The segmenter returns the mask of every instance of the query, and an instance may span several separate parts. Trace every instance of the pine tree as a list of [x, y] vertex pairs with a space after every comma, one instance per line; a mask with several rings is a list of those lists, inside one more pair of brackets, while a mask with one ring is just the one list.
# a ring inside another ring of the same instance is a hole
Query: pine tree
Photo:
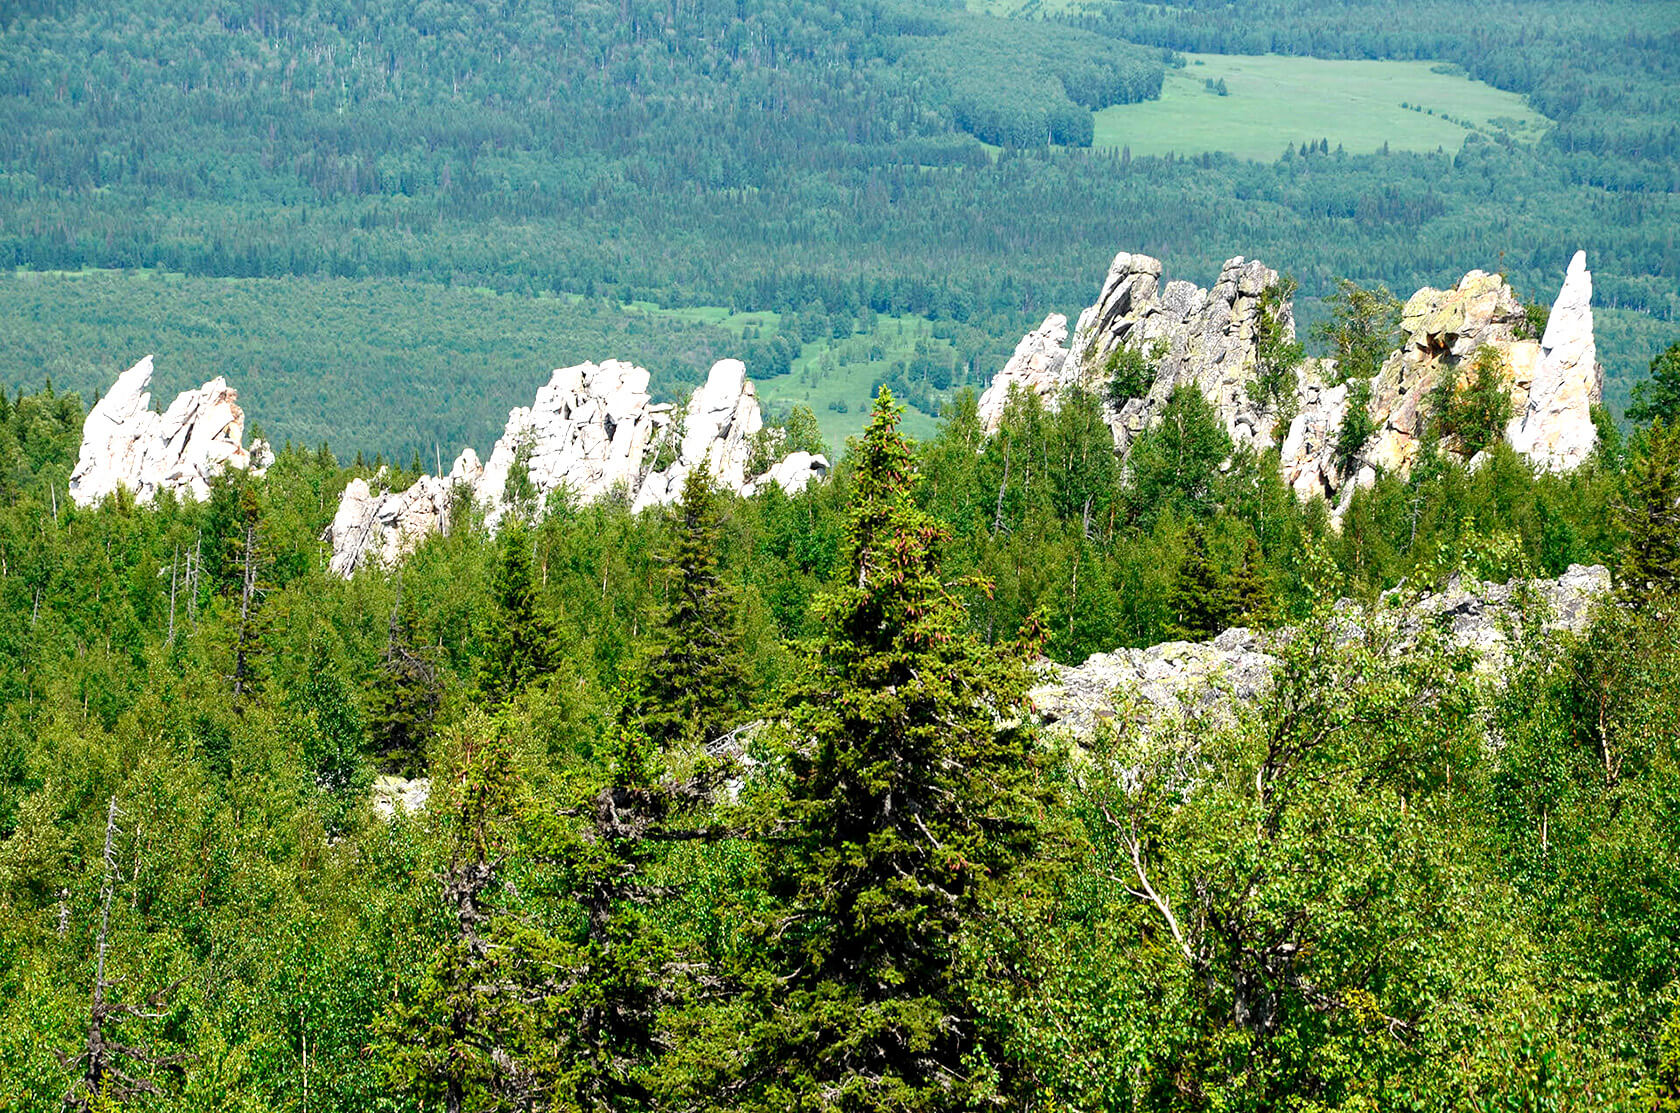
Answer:
[[773, 981], [777, 1008], [760, 1047], [768, 1077], [761, 1104], [780, 1109], [956, 1109], [1008, 1099], [1012, 1079], [996, 1072], [955, 966], [959, 939], [981, 915], [980, 893], [1007, 876], [1034, 844], [1033, 754], [1018, 713], [1027, 689], [1026, 646], [986, 647], [970, 633], [962, 604], [940, 574], [944, 531], [914, 500], [917, 473], [889, 392], [883, 390], [861, 443], [840, 581], [816, 603], [823, 632], [785, 706], [790, 783], [774, 838], [785, 844], [776, 891], [792, 906], [773, 931], [786, 975]]
[[1680, 342], [1676, 342], [1650, 360], [1649, 379], [1633, 386], [1633, 404], [1628, 408], [1627, 418], [1634, 423], [1646, 424], [1660, 420], [1671, 427], [1680, 423]]
[[1186, 549], [1176, 577], [1170, 603], [1173, 616], [1167, 635], [1173, 640], [1198, 641], [1210, 637], [1221, 629], [1228, 616], [1225, 605], [1226, 596], [1219, 575], [1210, 558], [1203, 529], [1193, 523], [1186, 533]]
[[1666, 426], [1659, 418], [1645, 434], [1642, 450], [1634, 456], [1626, 476], [1626, 488], [1619, 501], [1618, 516], [1627, 535], [1619, 574], [1625, 589], [1639, 596], [1655, 592], [1680, 590], [1680, 425]]
[[498, 540], [499, 555], [493, 586], [496, 608], [488, 617], [489, 658], [481, 668], [480, 685], [493, 702], [503, 702], [530, 681], [553, 670], [556, 638], [552, 623], [540, 607], [533, 565], [533, 540], [530, 530], [517, 518], [505, 522]]
[[430, 1105], [435, 1100], [449, 1113], [467, 1110], [538, 1108], [548, 1080], [539, 1066], [545, 1024], [541, 1006], [555, 991], [541, 937], [523, 930], [498, 907], [511, 891], [506, 883], [517, 840], [521, 787], [508, 742], [482, 718], [463, 727], [452, 767], [434, 806], [448, 807], [441, 820], [450, 858], [438, 876], [441, 899], [451, 921], [447, 935], [420, 970], [405, 980], [380, 1024], [374, 1052], [390, 1085]]
[[1254, 628], [1263, 627], [1269, 623], [1273, 612], [1272, 592], [1265, 575], [1266, 561], [1256, 538], [1251, 534], [1246, 538], [1242, 562], [1225, 579], [1220, 588], [1220, 610], [1223, 623], [1238, 624]]
[[734, 725], [752, 687], [741, 644], [738, 594], [721, 573], [718, 559], [721, 529], [718, 496], [704, 463], [688, 473], [678, 511], [676, 537], [666, 558], [668, 601], [660, 630], [644, 669], [642, 719], [649, 735], [660, 748], [707, 743]]

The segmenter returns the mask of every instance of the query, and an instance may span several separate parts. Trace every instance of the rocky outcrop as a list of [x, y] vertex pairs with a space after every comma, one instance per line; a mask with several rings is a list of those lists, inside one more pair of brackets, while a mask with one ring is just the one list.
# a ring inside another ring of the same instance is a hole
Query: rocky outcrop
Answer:
[[[151, 354], [123, 373], [87, 415], [77, 464], [69, 481], [69, 495], [80, 506], [94, 506], [121, 487], [129, 490], [139, 502], [148, 502], [164, 489], [198, 501], [208, 497], [210, 481], [225, 468], [252, 468], [252, 457], [243, 445], [243, 415], [234, 392], [220, 376], [178, 396], [163, 414], [151, 410], [149, 388], [154, 369]], [[261, 441], [253, 443], [258, 471], [273, 455]]]
[[1596, 445], [1596, 431], [1591, 418], [1591, 408], [1602, 400], [1603, 370], [1597, 362], [1593, 329], [1591, 274], [1586, 270], [1584, 250], [1575, 252], [1541, 340], [1539, 365], [1528, 382], [1523, 405], [1517, 409], [1506, 434], [1511, 444], [1531, 460], [1549, 470], [1570, 470], [1582, 464]]
[[[1110, 361], [1122, 346], [1137, 349], [1151, 361], [1155, 376], [1145, 395], [1127, 402], [1118, 410], [1106, 408], [1106, 417], [1121, 452], [1156, 419], [1176, 385], [1193, 384], [1210, 400], [1234, 442], [1240, 445], [1272, 445], [1274, 417], [1248, 393], [1257, 365], [1257, 342], [1265, 292], [1277, 284], [1279, 275], [1261, 263], [1237, 257], [1227, 261], [1210, 290], [1179, 279], [1162, 284], [1162, 262], [1149, 256], [1122, 252], [1113, 260], [1096, 303], [1082, 312], [1067, 348], [1065, 318], [1054, 314], [1025, 339], [980, 399], [980, 412], [990, 431], [998, 427], [1011, 386], [1029, 390], [1051, 404], [1063, 389], [1075, 385], [1101, 394], [1111, 372]], [[1276, 307], [1283, 336], [1293, 338], [1293, 305], [1284, 300]]]
[[[1045, 665], [1031, 699], [1040, 719], [1080, 737], [1119, 715], [1143, 726], [1170, 718], [1197, 715], [1219, 719], [1262, 698], [1269, 691], [1278, 648], [1292, 636], [1288, 629], [1262, 634], [1236, 627], [1205, 643], [1172, 642], [1141, 649], [1124, 649], [1096, 654], [1077, 666]], [[1395, 622], [1394, 653], [1410, 649], [1426, 627], [1440, 631], [1455, 644], [1476, 651], [1481, 670], [1495, 674], [1507, 663], [1510, 631], [1520, 609], [1536, 601], [1547, 612], [1547, 630], [1581, 632], [1589, 624], [1593, 604], [1609, 592], [1610, 576], [1605, 567], [1572, 565], [1562, 577], [1495, 585], [1459, 580], [1446, 590], [1414, 600], [1396, 613], [1400, 592], [1385, 595], [1379, 614], [1368, 614], [1346, 601], [1338, 605], [1343, 641], [1363, 638], [1365, 627], [1375, 621]]]
[[1302, 375], [1299, 393], [1299, 410], [1293, 419], [1280, 451], [1280, 465], [1284, 481], [1303, 500], [1318, 496], [1333, 502], [1342, 483], [1336, 452], [1340, 431], [1349, 406], [1349, 388], [1347, 384], [1328, 385], [1323, 368], [1325, 361], [1316, 361]]
[[1560, 471], [1576, 467], [1590, 454], [1596, 437], [1589, 410], [1602, 398], [1602, 369], [1595, 363], [1590, 278], [1580, 251], [1572, 260], [1542, 340], [1522, 338], [1527, 314], [1501, 276], [1472, 270], [1449, 290], [1421, 289], [1404, 305], [1401, 325], [1404, 339], [1369, 386], [1369, 410], [1376, 432], [1342, 469], [1337, 443], [1351, 393], [1328, 360], [1308, 360], [1298, 370], [1293, 417], [1287, 429], [1277, 429], [1277, 414], [1251, 395], [1259, 364], [1260, 330], [1267, 311], [1275, 314], [1280, 337], [1294, 337], [1293, 307], [1288, 300], [1266, 299], [1280, 277], [1260, 262], [1232, 258], [1209, 290], [1185, 281], [1162, 282], [1162, 264], [1152, 257], [1122, 252], [1113, 260], [1096, 303], [1084, 310], [1070, 338], [1065, 317], [1054, 313], [1024, 339], [979, 400], [979, 416], [989, 432], [1000, 427], [1011, 391], [1026, 392], [1053, 408], [1061, 392], [1073, 386], [1102, 394], [1123, 346], [1142, 352], [1154, 371], [1146, 392], [1115, 409], [1105, 401], [1105, 416], [1121, 453], [1158, 418], [1175, 386], [1193, 383], [1209, 400], [1236, 446], [1279, 447], [1283, 479], [1303, 498], [1321, 496], [1342, 509], [1357, 485], [1368, 485], [1384, 472], [1407, 474], [1422, 448], [1432, 387], [1484, 349], [1493, 350], [1507, 376], [1513, 415], [1505, 434], [1510, 444], [1541, 467]]
[[[1471, 270], [1451, 290], [1421, 289], [1408, 300], [1402, 314], [1403, 344], [1385, 362], [1371, 384], [1369, 409], [1376, 431], [1343, 476], [1334, 461], [1334, 433], [1346, 411], [1346, 397], [1323, 388], [1311, 373], [1303, 376], [1300, 409], [1281, 452], [1285, 479], [1303, 496], [1320, 494], [1343, 507], [1357, 485], [1370, 485], [1380, 473], [1408, 474], [1421, 451], [1430, 414], [1430, 394], [1444, 375], [1469, 376], [1462, 369], [1484, 349], [1497, 355], [1514, 414], [1505, 430], [1506, 441], [1535, 464], [1549, 470], [1571, 470], [1585, 461], [1597, 441], [1590, 409], [1602, 399], [1602, 368], [1597, 365], [1592, 329], [1591, 280], [1582, 251], [1575, 253], [1543, 337], [1538, 341], [1521, 337], [1526, 312], [1512, 289], [1500, 276]], [[1449, 441], [1442, 448], [1454, 453], [1459, 447]]]
[[564, 491], [582, 503], [615, 494], [640, 509], [678, 500], [686, 477], [704, 461], [715, 484], [744, 496], [771, 482], [794, 494], [829, 471], [827, 459], [799, 451], [774, 459], [776, 446], [763, 443], [764, 424], [754, 389], [740, 360], [719, 360], [683, 410], [651, 401], [648, 371], [621, 360], [556, 369], [530, 406], [511, 410], [506, 428], [483, 467], [468, 448], [446, 478], [426, 476], [404, 491], [390, 491], [358, 479], [347, 487], [325, 539], [333, 546], [332, 570], [346, 577], [373, 557], [389, 565], [447, 523], [455, 499], [469, 495], [484, 508], [488, 525], [494, 529], [511, 510], [540, 515], [551, 494]]
[[1069, 354], [1066, 346], [1068, 338], [1067, 319], [1061, 314], [1050, 314], [1040, 327], [1024, 336], [1005, 366], [994, 378], [978, 401], [977, 413], [987, 432], [995, 432], [1000, 426], [1012, 387], [1033, 395], [1052, 405], [1063, 388], [1077, 381], [1077, 376], [1064, 380], [1063, 373]]
[[330, 570], [345, 577], [372, 558], [388, 566], [410, 553], [428, 535], [446, 530], [454, 498], [460, 490], [470, 492], [483, 476], [484, 468], [470, 447], [461, 453], [447, 477], [424, 476], [405, 490], [374, 489], [386, 473], [376, 476], [374, 484], [358, 477], [347, 484], [334, 519], [323, 537], [332, 547]]
[[380, 818], [390, 822], [400, 812], [407, 815], [416, 814], [424, 810], [429, 800], [431, 784], [430, 779], [424, 777], [409, 779], [391, 775], [380, 775], [375, 777], [370, 789], [370, 801], [375, 812]]

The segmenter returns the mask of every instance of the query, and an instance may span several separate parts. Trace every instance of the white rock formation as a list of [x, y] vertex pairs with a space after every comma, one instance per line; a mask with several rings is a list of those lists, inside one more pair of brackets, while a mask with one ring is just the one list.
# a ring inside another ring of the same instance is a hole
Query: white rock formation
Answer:
[[1349, 389], [1346, 383], [1327, 387], [1316, 365], [1302, 377], [1299, 411], [1293, 419], [1280, 451], [1280, 464], [1284, 480], [1302, 499], [1321, 496], [1333, 502], [1342, 481], [1336, 462], [1336, 446], [1341, 426], [1347, 411]]
[[[1590, 410], [1602, 398], [1602, 368], [1597, 365], [1592, 331], [1591, 282], [1582, 251], [1575, 253], [1542, 340], [1519, 339], [1525, 312], [1514, 292], [1500, 276], [1474, 269], [1449, 290], [1419, 289], [1402, 310], [1403, 345], [1387, 359], [1373, 381], [1369, 409], [1376, 431], [1360, 452], [1350, 475], [1341, 475], [1334, 462], [1335, 434], [1346, 411], [1346, 397], [1320, 388], [1321, 373], [1310, 367], [1302, 380], [1300, 409], [1281, 452], [1284, 477], [1304, 498], [1320, 493], [1342, 510], [1357, 486], [1369, 486], [1381, 472], [1407, 475], [1422, 449], [1431, 392], [1443, 374], [1469, 375], [1462, 370], [1483, 348], [1497, 354], [1506, 375], [1513, 415], [1504, 432], [1509, 444], [1537, 465], [1550, 470], [1570, 470], [1584, 462], [1597, 441]], [[1450, 441], [1442, 447], [1459, 452]]]
[[1526, 404], [1517, 410], [1507, 431], [1507, 438], [1518, 451], [1548, 470], [1571, 470], [1583, 463], [1596, 444], [1596, 432], [1589, 410], [1602, 399], [1603, 373], [1597, 362], [1591, 305], [1592, 285], [1583, 250], [1575, 252], [1540, 343], [1540, 361], [1527, 390]]
[[[1205, 291], [1186, 281], [1161, 282], [1162, 264], [1149, 256], [1121, 252], [1110, 266], [1096, 303], [1082, 312], [1070, 340], [1064, 316], [1053, 314], [1023, 339], [979, 400], [979, 416], [988, 432], [999, 428], [1011, 389], [1035, 395], [1051, 408], [1070, 385], [1101, 393], [1111, 372], [1110, 360], [1122, 345], [1144, 353], [1156, 375], [1145, 396], [1104, 412], [1121, 453], [1157, 419], [1174, 387], [1193, 383], [1212, 404], [1236, 446], [1279, 447], [1283, 479], [1303, 498], [1322, 496], [1341, 509], [1357, 486], [1368, 485], [1384, 472], [1406, 475], [1422, 448], [1430, 390], [1443, 372], [1455, 371], [1484, 347], [1497, 352], [1508, 375], [1513, 417], [1505, 433], [1510, 444], [1539, 466], [1558, 471], [1580, 466], [1597, 439], [1589, 411], [1602, 397], [1602, 370], [1595, 361], [1590, 280], [1581, 251], [1574, 256], [1542, 340], [1518, 339], [1526, 314], [1511, 288], [1497, 275], [1471, 270], [1450, 290], [1421, 289], [1404, 304], [1401, 326], [1405, 338], [1371, 383], [1369, 410], [1376, 432], [1342, 475], [1335, 452], [1350, 393], [1346, 385], [1334, 385], [1334, 363], [1309, 359], [1297, 376], [1295, 415], [1287, 429], [1276, 429], [1276, 415], [1251, 396], [1265, 293], [1279, 280], [1276, 272], [1240, 257], [1227, 261], [1213, 287]], [[1275, 307], [1284, 337], [1294, 337], [1293, 306], [1286, 302]]]
[[[209, 481], [227, 467], [245, 469], [253, 463], [243, 444], [243, 412], [237, 404], [237, 394], [218, 376], [197, 390], [182, 392], [162, 415], [150, 409], [149, 384], [153, 374], [153, 357], [149, 354], [124, 373], [87, 415], [77, 464], [69, 481], [69, 494], [78, 505], [94, 506], [120, 487], [126, 487], [141, 502], [148, 502], [162, 489], [201, 501], [209, 495]], [[258, 472], [273, 453], [260, 441], [252, 447], [260, 447]]]
[[978, 402], [978, 416], [987, 432], [995, 432], [1001, 424], [1010, 389], [1016, 387], [1036, 395], [1050, 405], [1068, 382], [1062, 377], [1069, 353], [1066, 346], [1068, 338], [1067, 319], [1061, 314], [1050, 314], [1038, 329], [1026, 334], [1003, 369], [995, 376]]
[[[1256, 345], [1264, 292], [1278, 282], [1278, 272], [1238, 256], [1227, 261], [1211, 290], [1180, 279], [1161, 285], [1162, 263], [1150, 256], [1121, 252], [1112, 262], [1097, 302], [1082, 312], [1068, 348], [1065, 318], [1054, 314], [1021, 342], [1008, 364], [994, 379], [978, 404], [988, 431], [998, 428], [1011, 385], [1031, 390], [1051, 405], [1062, 389], [1076, 385], [1100, 394], [1109, 374], [1108, 360], [1123, 346], [1141, 350], [1155, 367], [1155, 379], [1144, 397], [1128, 401], [1119, 411], [1106, 410], [1106, 417], [1122, 452], [1160, 414], [1175, 385], [1194, 384], [1210, 400], [1236, 444], [1272, 445], [1274, 418], [1247, 393], [1257, 364]], [[1293, 306], [1286, 302], [1277, 307], [1285, 337], [1294, 337]]]
[[538, 509], [550, 493], [564, 488], [581, 501], [593, 501], [620, 484], [633, 496], [655, 435], [670, 422], [670, 406], [652, 404], [648, 391], [649, 371], [624, 361], [610, 360], [554, 370], [549, 382], [539, 389], [532, 407], [511, 410], [503, 436], [496, 442], [474, 494], [486, 505], [490, 525], [497, 524], [517, 493], [508, 491], [508, 480], [517, 463], [524, 467]]
[[[1159, 721], [1189, 715], [1207, 715], [1217, 720], [1262, 698], [1270, 688], [1277, 659], [1273, 652], [1292, 636], [1288, 628], [1263, 634], [1235, 627], [1204, 643], [1171, 642], [1143, 648], [1095, 654], [1076, 667], [1045, 663], [1030, 697], [1040, 719], [1077, 735], [1089, 735], [1123, 709], [1145, 729]], [[1392, 652], [1405, 653], [1426, 627], [1443, 631], [1454, 644], [1476, 652], [1478, 671], [1492, 676], [1505, 667], [1509, 657], [1509, 630], [1518, 610], [1535, 598], [1548, 611], [1546, 630], [1582, 632], [1590, 622], [1593, 604], [1608, 593], [1611, 579], [1606, 567], [1573, 565], [1559, 578], [1496, 585], [1456, 579], [1446, 590], [1414, 600], [1400, 611], [1367, 613], [1346, 599], [1337, 605], [1341, 636], [1347, 642], [1363, 637], [1363, 627], [1375, 621], [1396, 623]], [[1383, 602], [1398, 601], [1398, 592], [1389, 592]]]
[[[704, 460], [716, 485], [746, 496], [772, 481], [792, 495], [829, 471], [827, 459], [805, 452], [790, 453], [759, 474], [752, 474], [755, 439], [764, 427], [755, 389], [739, 360], [717, 362], [678, 419], [671, 405], [653, 403], [648, 392], [649, 371], [620, 360], [555, 370], [530, 407], [515, 408], [486, 465], [469, 448], [458, 458], [447, 480], [428, 476], [402, 492], [380, 491], [361, 479], [347, 486], [334, 521], [324, 537], [333, 547], [332, 570], [346, 577], [374, 556], [388, 565], [410, 552], [424, 537], [445, 527], [453, 500], [466, 492], [485, 508], [487, 525], [495, 529], [521, 496], [529, 500], [528, 511], [541, 514], [550, 494], [564, 489], [582, 503], [618, 492], [637, 510], [676, 501], [690, 472]], [[513, 490], [509, 480], [522, 469], [526, 480]]]

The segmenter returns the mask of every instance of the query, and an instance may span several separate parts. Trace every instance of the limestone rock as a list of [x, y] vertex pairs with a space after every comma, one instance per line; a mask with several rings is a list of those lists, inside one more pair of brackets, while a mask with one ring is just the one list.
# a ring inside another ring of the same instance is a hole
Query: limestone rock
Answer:
[[1344, 482], [1336, 458], [1337, 441], [1348, 407], [1348, 384], [1326, 386], [1321, 369], [1327, 361], [1317, 361], [1303, 373], [1297, 414], [1292, 420], [1280, 452], [1280, 465], [1284, 481], [1304, 500], [1319, 495], [1331, 501]]
[[1597, 441], [1589, 410], [1602, 399], [1603, 371], [1597, 362], [1593, 328], [1591, 276], [1585, 265], [1585, 251], [1575, 252], [1540, 343], [1539, 364], [1527, 387], [1525, 404], [1517, 410], [1506, 433], [1511, 444], [1531, 460], [1548, 470], [1572, 470], [1584, 462]]
[[430, 778], [408, 779], [391, 775], [376, 776], [371, 787], [371, 801], [374, 811], [381, 818], [388, 821], [393, 819], [399, 810], [406, 814], [416, 814], [424, 809], [429, 799], [430, 789]]
[[826, 456], [799, 451], [786, 456], [768, 472], [753, 483], [753, 490], [761, 489], [764, 484], [773, 482], [789, 495], [796, 495], [805, 489], [809, 484], [825, 477], [829, 470], [829, 463]]
[[487, 519], [494, 528], [519, 492], [508, 491], [509, 476], [522, 469], [539, 510], [549, 494], [564, 488], [581, 501], [594, 501], [620, 485], [632, 497], [641, 477], [640, 472], [657, 433], [670, 422], [669, 406], [653, 406], [648, 391], [649, 371], [624, 361], [609, 360], [554, 370], [548, 383], [539, 389], [532, 406], [511, 410], [503, 435], [496, 443], [474, 492], [487, 508]]
[[[1261, 635], [1236, 627], [1205, 643], [1170, 642], [1143, 649], [1124, 649], [1093, 655], [1079, 666], [1044, 665], [1030, 698], [1040, 720], [1078, 736], [1087, 736], [1122, 712], [1143, 730], [1170, 718], [1201, 716], [1227, 722], [1233, 713], [1263, 698], [1272, 683], [1276, 649], [1292, 637], [1288, 628]], [[1402, 654], [1415, 645], [1425, 628], [1440, 631], [1455, 644], [1476, 651], [1480, 671], [1495, 676], [1508, 662], [1510, 626], [1525, 603], [1538, 602], [1548, 615], [1546, 630], [1581, 633], [1589, 624], [1593, 605], [1610, 591], [1610, 575], [1605, 567], [1573, 565], [1559, 578], [1486, 585], [1458, 579], [1445, 590], [1404, 604], [1399, 591], [1386, 594], [1376, 614], [1365, 613], [1346, 600], [1339, 605], [1343, 641], [1360, 638], [1366, 626], [1375, 621], [1392, 622], [1395, 632], [1389, 651]]]
[[[1158, 417], [1175, 385], [1191, 383], [1203, 391], [1237, 445], [1272, 445], [1274, 417], [1248, 395], [1248, 387], [1257, 365], [1256, 344], [1263, 294], [1278, 282], [1278, 272], [1238, 256], [1226, 262], [1212, 288], [1204, 290], [1183, 279], [1162, 283], [1162, 262], [1149, 256], [1122, 252], [1113, 260], [1096, 303], [1082, 313], [1066, 350], [1066, 319], [1054, 314], [1024, 340], [979, 401], [980, 413], [989, 431], [997, 429], [1011, 385], [1029, 389], [1051, 404], [1063, 388], [1076, 385], [1101, 394], [1109, 360], [1122, 345], [1142, 350], [1155, 363], [1156, 377], [1146, 396], [1105, 414], [1121, 452]], [[1286, 336], [1293, 336], [1293, 309], [1287, 302], [1279, 307]]]
[[[150, 409], [149, 384], [153, 374], [153, 357], [148, 355], [122, 374], [86, 417], [78, 461], [69, 481], [69, 494], [78, 505], [94, 506], [120, 487], [127, 487], [139, 502], [148, 502], [164, 489], [198, 501], [208, 497], [210, 480], [227, 467], [246, 469], [251, 459], [243, 445], [243, 412], [237, 404], [237, 393], [219, 376], [198, 389], [181, 393], [162, 415]], [[263, 457], [272, 460], [272, 452], [263, 444]]]
[[1068, 356], [1066, 345], [1068, 334], [1066, 316], [1051, 313], [1038, 329], [1026, 334], [1005, 366], [994, 378], [978, 402], [978, 415], [987, 433], [996, 431], [1000, 426], [1011, 387], [1018, 387], [1037, 396], [1051, 405], [1065, 384], [1062, 375]]
[[[792, 452], [755, 475], [755, 448], [776, 448], [758, 443], [764, 426], [755, 391], [740, 360], [719, 360], [679, 417], [670, 405], [651, 402], [648, 370], [620, 360], [556, 369], [530, 406], [511, 410], [506, 428], [485, 464], [469, 447], [456, 460], [447, 479], [427, 475], [403, 492], [380, 491], [377, 484], [357, 479], [346, 488], [334, 521], [323, 536], [333, 547], [332, 570], [344, 576], [374, 557], [388, 565], [406, 555], [425, 537], [446, 527], [454, 499], [468, 493], [485, 509], [487, 524], [494, 530], [519, 499], [528, 500], [527, 512], [542, 514], [551, 494], [563, 490], [582, 503], [616, 494], [638, 510], [676, 501], [690, 472], [704, 461], [717, 486], [748, 496], [772, 481], [792, 495], [828, 472], [828, 461], [820, 455]], [[525, 479], [516, 487], [510, 481], [521, 472]]]

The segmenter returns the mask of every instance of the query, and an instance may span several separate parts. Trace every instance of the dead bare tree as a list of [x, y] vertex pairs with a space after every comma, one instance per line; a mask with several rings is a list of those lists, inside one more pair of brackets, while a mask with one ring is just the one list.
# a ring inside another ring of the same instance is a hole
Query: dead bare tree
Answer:
[[81, 1075], [63, 1097], [65, 1109], [83, 1113], [145, 1093], [160, 1093], [155, 1081], [136, 1072], [175, 1069], [185, 1062], [185, 1056], [160, 1054], [147, 1048], [121, 1043], [111, 1037], [110, 1030], [120, 1020], [129, 1017], [156, 1019], [164, 1015], [158, 1010], [175, 986], [168, 986], [146, 997], [142, 1006], [111, 1000], [110, 990], [116, 985], [105, 977], [109, 943], [110, 910], [120, 872], [114, 844], [120, 832], [116, 822], [121, 814], [114, 795], [109, 804], [103, 852], [104, 878], [101, 896], [101, 914], [96, 946], [96, 965], [88, 1032], [82, 1053], [73, 1057], [60, 1053], [61, 1063], [81, 1067]]

